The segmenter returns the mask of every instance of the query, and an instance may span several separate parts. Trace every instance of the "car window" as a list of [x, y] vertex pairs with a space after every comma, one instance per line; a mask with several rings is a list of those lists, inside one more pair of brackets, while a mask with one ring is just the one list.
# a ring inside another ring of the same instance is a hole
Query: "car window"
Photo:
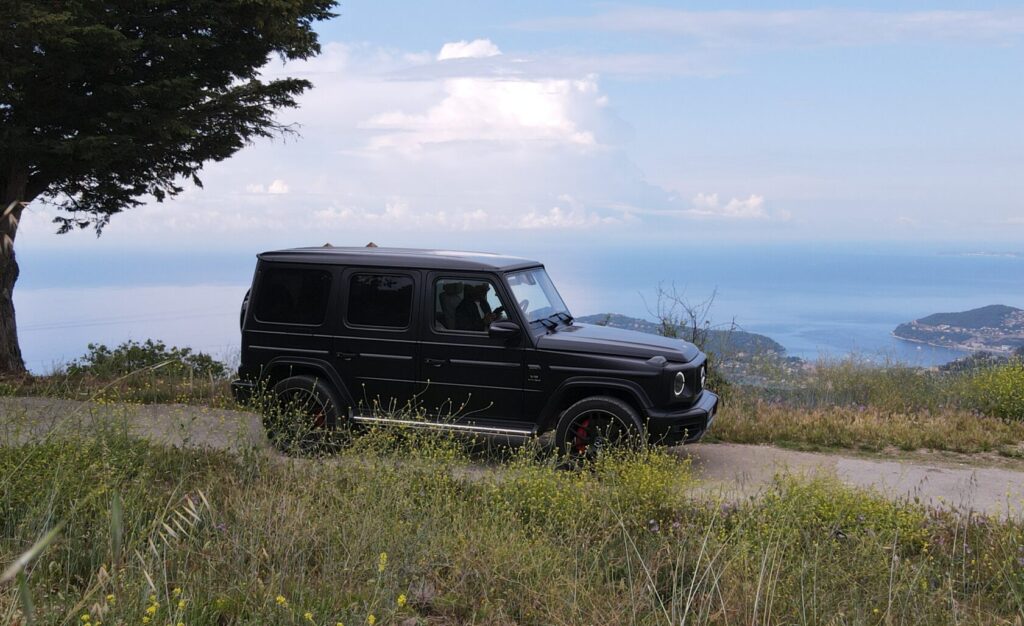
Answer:
[[457, 278], [445, 278], [435, 281], [434, 297], [435, 328], [439, 330], [485, 332], [491, 322], [508, 318], [494, 285], [491, 281]]
[[413, 280], [409, 276], [397, 275], [361, 273], [353, 275], [350, 280], [348, 300], [347, 323], [354, 325], [391, 328], [408, 328], [411, 315], [413, 288]]
[[312, 325], [322, 324], [325, 317], [332, 276], [327, 271], [295, 268], [270, 268], [262, 271], [254, 313], [257, 320], [264, 322]]

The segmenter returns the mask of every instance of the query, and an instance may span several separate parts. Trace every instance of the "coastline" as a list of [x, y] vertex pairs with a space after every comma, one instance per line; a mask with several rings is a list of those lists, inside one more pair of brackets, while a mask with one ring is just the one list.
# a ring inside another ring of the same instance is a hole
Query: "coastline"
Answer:
[[961, 344], [952, 344], [954, 345], [936, 343], [912, 338], [904, 337], [896, 334], [895, 331], [891, 331], [889, 335], [902, 341], [958, 351], [965, 353], [965, 355], [974, 354], [978, 352], [987, 352], [1002, 356], [1007, 356], [1013, 354], [1013, 350], [986, 349], [980, 350], [968, 347]]

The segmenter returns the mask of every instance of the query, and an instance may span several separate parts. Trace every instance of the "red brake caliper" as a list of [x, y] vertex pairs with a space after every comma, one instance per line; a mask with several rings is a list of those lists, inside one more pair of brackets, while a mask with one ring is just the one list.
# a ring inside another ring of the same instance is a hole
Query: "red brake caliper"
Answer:
[[590, 422], [590, 417], [581, 422], [576, 431], [575, 450], [580, 454], [584, 453], [586, 449], [587, 431], [586, 429]]

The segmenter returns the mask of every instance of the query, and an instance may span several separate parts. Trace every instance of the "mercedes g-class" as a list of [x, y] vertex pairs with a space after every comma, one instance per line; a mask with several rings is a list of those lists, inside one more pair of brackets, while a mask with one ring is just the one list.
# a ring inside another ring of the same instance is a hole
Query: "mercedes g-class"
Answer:
[[298, 403], [311, 431], [325, 431], [362, 424], [393, 424], [526, 438], [553, 430], [558, 450], [584, 455], [627, 437], [646, 437], [651, 443], [673, 444], [698, 440], [714, 420], [719, 398], [706, 388], [707, 357], [691, 343], [644, 333], [576, 322], [540, 262], [482, 253], [403, 249], [322, 247], [260, 253], [251, 289], [243, 304], [240, 378], [231, 384], [236, 397], [245, 402], [261, 384], [278, 403]]

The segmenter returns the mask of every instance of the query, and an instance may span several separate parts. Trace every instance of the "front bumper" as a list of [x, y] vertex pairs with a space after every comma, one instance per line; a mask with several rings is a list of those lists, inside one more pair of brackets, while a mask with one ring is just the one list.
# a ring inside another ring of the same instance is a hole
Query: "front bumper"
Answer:
[[718, 395], [708, 390], [704, 390], [695, 404], [688, 408], [680, 411], [665, 411], [647, 410], [648, 419], [647, 426], [651, 442], [666, 445], [674, 445], [680, 443], [690, 443], [699, 440], [709, 429], [716, 415], [719, 406], [720, 400]]

